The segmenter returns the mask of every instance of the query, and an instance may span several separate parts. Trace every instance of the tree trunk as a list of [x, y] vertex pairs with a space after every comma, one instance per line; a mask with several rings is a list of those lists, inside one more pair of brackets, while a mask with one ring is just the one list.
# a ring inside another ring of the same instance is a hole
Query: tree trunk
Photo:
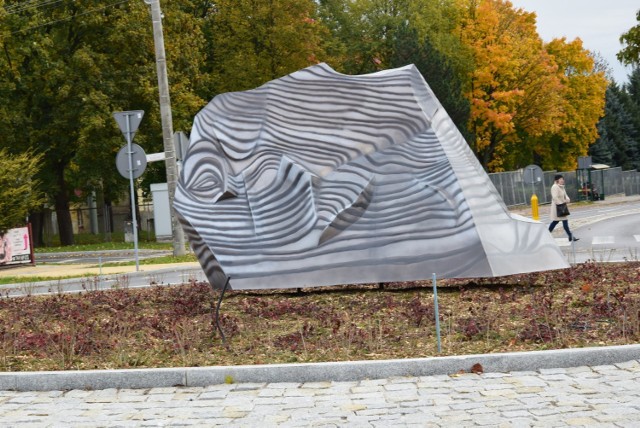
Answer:
[[30, 213], [29, 218], [29, 222], [31, 223], [32, 231], [32, 237], [33, 241], [32, 243], [33, 247], [40, 247], [44, 246], [43, 234], [44, 222], [44, 214], [42, 211]]
[[105, 198], [104, 203], [104, 214], [106, 217], [106, 228], [105, 232], [110, 233], [112, 233], [114, 229], [114, 223], [112, 205], [112, 201], [109, 199]]
[[71, 215], [69, 209], [69, 197], [66, 183], [64, 179], [64, 169], [61, 168], [58, 172], [58, 191], [55, 197], [55, 208], [57, 219], [60, 242], [62, 246], [74, 245], [74, 239]]
[[69, 199], [67, 195], [59, 192], [55, 199], [55, 205], [58, 227], [61, 246], [74, 245], [74, 239], [72, 223], [69, 207]]

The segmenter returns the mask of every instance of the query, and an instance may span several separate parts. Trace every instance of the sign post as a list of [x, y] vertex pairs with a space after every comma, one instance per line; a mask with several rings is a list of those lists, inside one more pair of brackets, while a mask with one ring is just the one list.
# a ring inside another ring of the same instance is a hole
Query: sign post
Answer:
[[[139, 271], [138, 240], [134, 182], [134, 170], [135, 172], [135, 178], [139, 177], [146, 167], [146, 155], [137, 144], [135, 153], [132, 148], [132, 141], [144, 114], [142, 110], [135, 111], [114, 112], [113, 115], [117, 123], [127, 142], [127, 148], [126, 152], [120, 151], [127, 154], [128, 166], [128, 177], [130, 182], [131, 205], [133, 226], [134, 248], [136, 267], [136, 271]], [[136, 168], [134, 168], [134, 154], [138, 154], [142, 151], [142, 156], [136, 156]], [[118, 159], [123, 157], [119, 154], [116, 160], [118, 166]], [[123, 171], [119, 168], [122, 175]]]

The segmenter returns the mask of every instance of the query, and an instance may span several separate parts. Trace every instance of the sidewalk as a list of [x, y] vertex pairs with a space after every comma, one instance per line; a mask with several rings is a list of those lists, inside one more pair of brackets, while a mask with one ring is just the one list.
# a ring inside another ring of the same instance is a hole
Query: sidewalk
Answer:
[[612, 365], [640, 359], [640, 344], [617, 346], [469, 355], [392, 360], [347, 361], [337, 362], [274, 364], [231, 366], [187, 367], [144, 369], [93, 370], [38, 372], [0, 372], [0, 390], [33, 391], [126, 388], [130, 389], [180, 387], [198, 387], [226, 383], [265, 383], [361, 381], [367, 379], [380, 379], [393, 377], [414, 376], [452, 375], [460, 373], [470, 373], [477, 363], [485, 373], [503, 373], [517, 371], [539, 371], [543, 369], [564, 368], [582, 366]]
[[[208, 382], [200, 386], [180, 386], [181, 384], [133, 389], [122, 387], [107, 388], [101, 383], [69, 390], [57, 389], [45, 391], [0, 391], [0, 425], [7, 427], [139, 427], [143, 426], [252, 427], [385, 427], [409, 426], [432, 427], [555, 427], [564, 426], [637, 427], [640, 417], [640, 360], [590, 365], [593, 361], [576, 354], [569, 368], [544, 368], [506, 372], [486, 372], [482, 374], [449, 372], [441, 374], [423, 375], [402, 371], [412, 360], [385, 362], [392, 370], [383, 378], [373, 377], [356, 380], [308, 381], [302, 368], [296, 377], [282, 377], [275, 381], [236, 382], [232, 379], [222, 382]], [[362, 365], [357, 363], [341, 363], [333, 372], [356, 378]], [[33, 385], [47, 385], [51, 375], [45, 373], [31, 376]], [[494, 355], [496, 359], [510, 360], [509, 356]], [[105, 372], [99, 379], [108, 379], [111, 372]], [[273, 376], [283, 374], [274, 366]], [[541, 354], [529, 355], [535, 362]], [[151, 378], [158, 370], [149, 372]]]
[[[611, 195], [607, 197], [602, 201], [584, 202], [572, 203], [569, 205], [572, 212], [578, 212], [593, 206], [593, 207], [602, 206], [610, 206], [636, 202], [640, 202], [640, 195], [626, 196], [622, 194]], [[510, 213], [518, 214], [530, 218], [532, 217], [532, 208], [529, 206], [515, 206], [509, 208]], [[539, 215], [540, 221], [548, 221], [550, 205], [548, 203], [543, 205], [539, 205]], [[585, 225], [583, 224], [576, 224], [576, 228]], [[608, 217], [614, 216], [616, 214], [609, 214]], [[595, 221], [599, 221], [605, 217], [594, 220]]]

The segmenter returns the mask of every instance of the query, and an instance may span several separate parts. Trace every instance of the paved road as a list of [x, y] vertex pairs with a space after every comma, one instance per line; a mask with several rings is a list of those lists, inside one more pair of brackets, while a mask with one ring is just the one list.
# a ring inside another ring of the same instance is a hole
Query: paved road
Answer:
[[204, 387], [172, 387], [141, 389], [121, 389], [26, 392], [0, 391], [0, 425], [4, 427], [83, 427], [195, 426], [282, 427], [375, 427], [408, 426], [435, 427], [544, 427], [571, 426], [636, 427], [640, 426], [640, 361], [634, 360], [622, 364], [520, 372], [403, 377], [346, 382], [268, 383], [223, 384]]
[[[640, 260], [640, 202], [635, 198], [614, 198], [608, 201], [600, 201], [590, 205], [581, 205], [571, 206], [572, 213], [569, 219], [571, 230], [581, 240], [573, 244], [569, 242], [561, 224], [556, 227], [553, 233], [557, 243], [570, 263], [582, 263], [589, 260], [601, 262], [616, 262], [632, 260]], [[541, 222], [549, 224], [548, 212], [549, 206], [542, 206], [540, 210]], [[522, 208], [513, 210], [520, 215], [531, 216], [530, 208]]]
[[[0, 284], [0, 297], [13, 297], [27, 295], [41, 295], [61, 293], [72, 293], [90, 290], [100, 290], [118, 288], [134, 288], [147, 287], [152, 284], [165, 285], [188, 283], [194, 281], [198, 282], [207, 280], [200, 266], [196, 263], [181, 263], [170, 265], [145, 265], [140, 272], [131, 271], [132, 267], [127, 272], [103, 273], [99, 274], [97, 268], [87, 268], [83, 265], [77, 270], [69, 265], [60, 266], [53, 270], [48, 269], [53, 265], [47, 265], [46, 273], [41, 276], [50, 276], [70, 274], [82, 275], [75, 278], [36, 282], [30, 281], [28, 276], [23, 277], [22, 282], [17, 284]], [[119, 268], [105, 268], [104, 271], [113, 270]]]
[[[104, 250], [102, 251], [63, 252], [57, 253], [35, 253], [36, 264], [44, 263], [57, 264], [72, 264], [76, 263], [87, 264], [94, 264], [98, 265], [106, 263], [121, 262], [128, 262], [135, 261], [135, 250]], [[138, 260], [166, 256], [173, 253], [169, 250], [138, 249]]]
[[[94, 264], [130, 261], [135, 261], [135, 250], [103, 250], [101, 251], [83, 251], [73, 252], [51, 253], [36, 253], [36, 264], [43, 263], [72, 264], [75, 263]], [[160, 257], [169, 255], [173, 252], [169, 250], [160, 250], [138, 249], [138, 259], [141, 260], [153, 257]]]

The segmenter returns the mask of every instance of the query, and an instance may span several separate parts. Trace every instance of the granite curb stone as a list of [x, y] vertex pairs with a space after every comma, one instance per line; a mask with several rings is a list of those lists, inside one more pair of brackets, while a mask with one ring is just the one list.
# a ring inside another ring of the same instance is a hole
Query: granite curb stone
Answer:
[[142, 369], [30, 372], [0, 372], [0, 390], [31, 391], [75, 390], [96, 390], [113, 388], [130, 389], [171, 387], [179, 386], [198, 387], [228, 383], [300, 383], [333, 381], [338, 382], [399, 377], [412, 377], [455, 374], [461, 372], [469, 372], [474, 364], [480, 364], [486, 373], [525, 372], [559, 368], [612, 365], [640, 359], [640, 345], [623, 345], [617, 346], [490, 354], [484, 354], [393, 360], [254, 365]]

